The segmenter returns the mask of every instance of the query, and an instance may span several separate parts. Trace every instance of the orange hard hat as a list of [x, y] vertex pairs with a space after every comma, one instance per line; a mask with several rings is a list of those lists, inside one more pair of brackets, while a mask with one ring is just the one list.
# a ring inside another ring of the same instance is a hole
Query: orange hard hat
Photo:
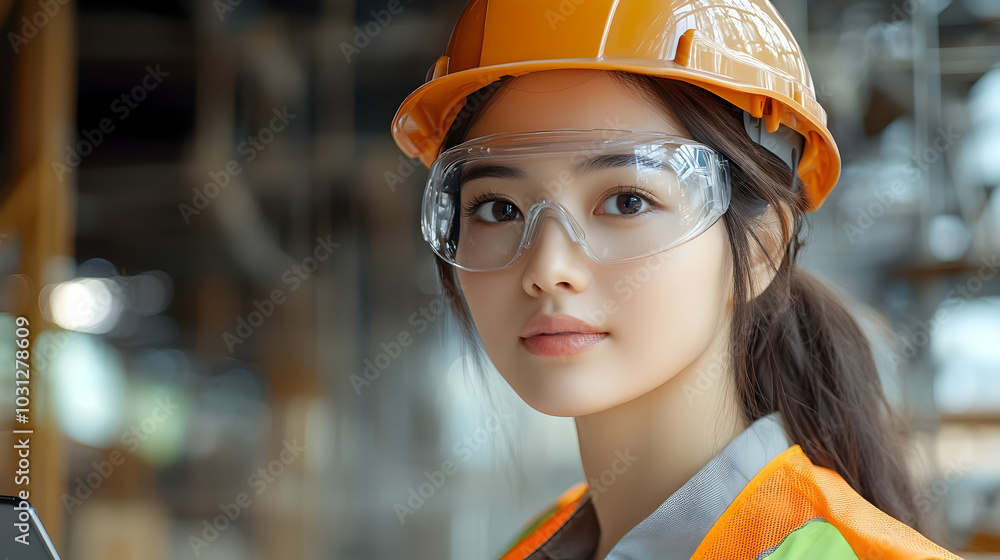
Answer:
[[818, 208], [835, 185], [842, 169], [839, 152], [827, 125], [827, 114], [818, 102], [806, 61], [793, 36], [769, 0], [471, 0], [454, 27], [446, 51], [429, 70], [426, 82], [403, 101], [392, 122], [392, 136], [403, 152], [430, 167], [438, 155], [447, 131], [462, 108], [467, 95], [507, 75], [516, 76], [542, 70], [577, 68], [625, 71], [689, 82], [716, 94], [761, 120], [768, 133], [775, 133], [782, 124], [802, 135], [805, 141], [795, 169], [802, 182], [810, 211]]

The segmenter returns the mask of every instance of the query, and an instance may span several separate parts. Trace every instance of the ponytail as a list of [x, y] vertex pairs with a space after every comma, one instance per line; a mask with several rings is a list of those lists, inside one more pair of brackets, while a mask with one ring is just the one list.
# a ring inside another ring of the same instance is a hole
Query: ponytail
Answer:
[[741, 393], [746, 414], [752, 419], [775, 410], [780, 412], [791, 439], [800, 444], [813, 463], [836, 471], [862, 496], [888, 514], [923, 533], [925, 522], [918, 515], [912, 483], [903, 452], [903, 427], [886, 400], [868, 339], [856, 321], [837, 295], [821, 280], [794, 265], [788, 265], [787, 291], [778, 283], [774, 283], [749, 306], [752, 319], [744, 359]]

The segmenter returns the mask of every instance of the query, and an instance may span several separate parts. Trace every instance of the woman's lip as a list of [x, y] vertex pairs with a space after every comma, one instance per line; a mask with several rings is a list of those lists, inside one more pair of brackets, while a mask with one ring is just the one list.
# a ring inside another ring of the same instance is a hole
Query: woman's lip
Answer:
[[602, 341], [610, 335], [607, 333], [560, 333], [556, 334], [542, 334], [520, 339], [526, 350], [532, 354], [544, 356], [565, 356], [577, 354], [585, 351]]

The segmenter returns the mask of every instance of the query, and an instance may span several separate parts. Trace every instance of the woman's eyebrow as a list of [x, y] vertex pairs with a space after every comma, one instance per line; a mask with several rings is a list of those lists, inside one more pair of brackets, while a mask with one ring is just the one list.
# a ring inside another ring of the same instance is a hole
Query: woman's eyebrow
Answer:
[[512, 167], [492, 164], [493, 165], [475, 165], [465, 170], [461, 177], [461, 182], [465, 182], [484, 177], [493, 177], [505, 179], [526, 179], [526, 174], [523, 170]]
[[663, 162], [647, 156], [631, 153], [625, 154], [604, 154], [593, 157], [586, 160], [577, 166], [578, 173], [586, 173], [599, 170], [623, 167], [628, 166], [641, 166], [656, 169], [661, 169], [665, 167]]
[[[577, 172], [581, 174], [608, 169], [639, 165], [655, 169], [661, 169], [665, 167], [664, 163], [656, 159], [647, 156], [634, 154], [603, 154], [588, 159], [576, 166]], [[487, 165], [474, 165], [464, 171], [461, 177], [461, 183], [485, 177], [493, 177], [505, 179], [524, 179], [528, 176], [522, 169], [502, 165], [491, 164]]]

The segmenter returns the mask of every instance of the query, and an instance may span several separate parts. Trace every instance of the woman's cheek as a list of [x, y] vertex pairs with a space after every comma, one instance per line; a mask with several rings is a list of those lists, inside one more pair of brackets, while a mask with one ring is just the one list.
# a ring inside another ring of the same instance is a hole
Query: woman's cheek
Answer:
[[500, 278], [501, 274], [491, 273], [469, 273], [459, 274], [459, 281], [475, 325], [482, 339], [484, 347], [488, 352], [495, 348], [501, 348], [505, 338], [515, 339], [522, 325], [513, 325], [513, 319], [509, 315], [513, 305], [512, 298], [517, 296], [510, 290], [510, 283], [517, 280]]
[[664, 259], [646, 262], [647, 275], [633, 271], [632, 282], [625, 281], [625, 285], [630, 287], [630, 298], [621, 302], [621, 311], [612, 323], [612, 329], [616, 329], [623, 352], [634, 359], [639, 366], [645, 364], [660, 375], [673, 375], [695, 360], [710, 345], [720, 326], [720, 315], [726, 296], [724, 277], [724, 240], [719, 237], [718, 232], [709, 230], [701, 242], [697, 239], [676, 249]]

